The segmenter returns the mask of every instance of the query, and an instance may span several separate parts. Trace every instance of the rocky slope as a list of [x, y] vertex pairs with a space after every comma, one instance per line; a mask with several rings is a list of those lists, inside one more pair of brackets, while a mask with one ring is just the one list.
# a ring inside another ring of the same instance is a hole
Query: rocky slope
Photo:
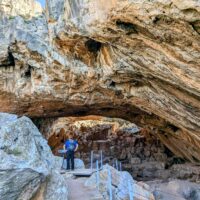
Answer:
[[[47, 6], [46, 13], [32, 19], [19, 16], [20, 12], [3, 11], [7, 17], [2, 17], [0, 21], [0, 111], [24, 114], [34, 117], [98, 114], [125, 118], [139, 124], [155, 130], [155, 135], [160, 138], [165, 145], [178, 156], [185, 158], [193, 162], [200, 160], [200, 77], [200, 2], [196, 0], [155, 0], [151, 1], [145, 0], [140, 1], [134, 0], [114, 0], [110, 1], [100, 0], [87, 1], [83, 0], [63, 1], [47, 0]], [[4, 0], [4, 5], [8, 5], [9, 1]]]

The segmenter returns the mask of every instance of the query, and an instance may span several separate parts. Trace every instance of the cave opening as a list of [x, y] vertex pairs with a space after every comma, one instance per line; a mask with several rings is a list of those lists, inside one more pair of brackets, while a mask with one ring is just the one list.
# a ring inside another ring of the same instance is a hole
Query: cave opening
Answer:
[[134, 24], [129, 22], [125, 22], [120, 20], [117, 20], [116, 23], [117, 27], [119, 27], [121, 29], [127, 31], [130, 35], [130, 33], [134, 33], [137, 34], [138, 32], [137, 26]]
[[[57, 152], [63, 148], [64, 143], [68, 137], [69, 133], [73, 135], [73, 138], [77, 140], [79, 144], [79, 148], [76, 154], [76, 157], [84, 161], [87, 168], [90, 168], [90, 159], [91, 151], [93, 151], [94, 162], [93, 164], [95, 168], [95, 161], [100, 159], [102, 150], [103, 156], [103, 164], [107, 163], [113, 166], [116, 166], [116, 160], [122, 164], [122, 169], [130, 172], [134, 179], [138, 181], [149, 181], [157, 179], [182, 178], [195, 179], [198, 175], [192, 171], [189, 172], [184, 166], [186, 160], [176, 155], [157, 137], [155, 128], [153, 129], [147, 126], [137, 125], [125, 119], [95, 115], [84, 115], [84, 112], [82, 116], [78, 115], [71, 117], [58, 117], [50, 119], [43, 119], [35, 121], [35, 123], [48, 141], [48, 143], [54, 155], [59, 156], [61, 155]], [[176, 131], [177, 127], [170, 126], [170, 129]], [[164, 134], [165, 132], [160, 133]]]
[[86, 41], [85, 44], [85, 45], [90, 52], [94, 53], [98, 53], [100, 51], [102, 44], [99, 42], [92, 39], [90, 39]]

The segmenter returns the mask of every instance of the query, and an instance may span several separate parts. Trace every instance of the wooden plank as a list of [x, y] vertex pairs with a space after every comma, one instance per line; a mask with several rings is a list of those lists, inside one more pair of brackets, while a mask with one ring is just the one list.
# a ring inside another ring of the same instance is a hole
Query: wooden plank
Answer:
[[95, 171], [96, 170], [86, 169], [82, 169], [78, 170], [72, 171], [70, 172], [75, 176], [91, 176]]

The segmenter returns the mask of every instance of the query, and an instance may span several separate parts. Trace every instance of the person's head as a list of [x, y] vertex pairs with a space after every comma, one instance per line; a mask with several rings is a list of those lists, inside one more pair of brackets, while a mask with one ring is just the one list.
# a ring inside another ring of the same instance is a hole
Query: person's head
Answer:
[[68, 135], [68, 139], [73, 139], [73, 135], [71, 133]]

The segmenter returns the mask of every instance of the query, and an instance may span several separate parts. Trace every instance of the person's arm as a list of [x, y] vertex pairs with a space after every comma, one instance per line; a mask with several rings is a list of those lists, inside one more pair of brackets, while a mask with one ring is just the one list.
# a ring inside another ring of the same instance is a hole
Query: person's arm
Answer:
[[76, 143], [75, 153], [77, 151], [78, 147], [78, 143]]

